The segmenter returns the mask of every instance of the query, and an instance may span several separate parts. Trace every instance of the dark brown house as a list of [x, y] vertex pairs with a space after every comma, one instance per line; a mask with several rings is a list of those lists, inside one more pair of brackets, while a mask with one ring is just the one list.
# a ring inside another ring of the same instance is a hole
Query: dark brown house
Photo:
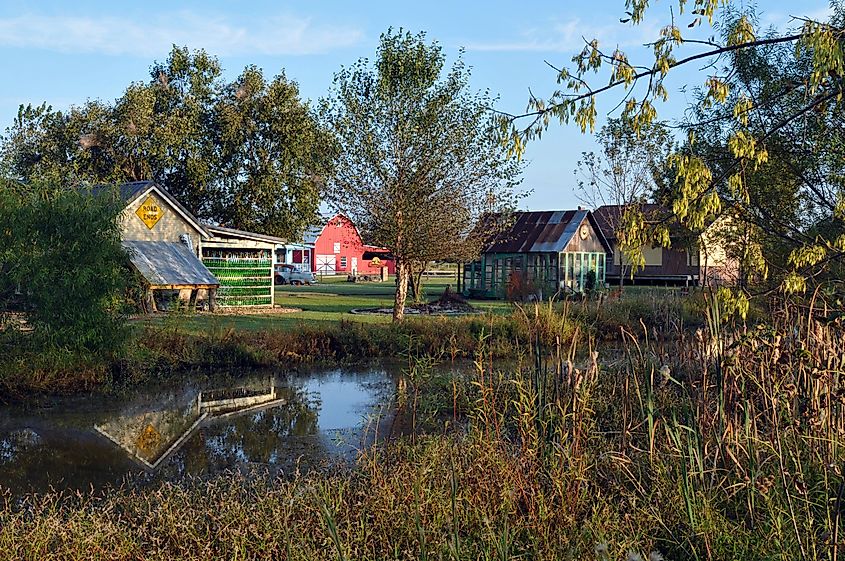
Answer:
[[[646, 263], [645, 267], [637, 270], [631, 276], [631, 267], [623, 254], [619, 251], [616, 232], [624, 207], [617, 205], [605, 205], [595, 210], [593, 214], [600, 229], [612, 248], [608, 255], [606, 269], [606, 279], [609, 284], [682, 285], [697, 285], [700, 281], [700, 261], [697, 246], [690, 233], [675, 223], [670, 223], [669, 230], [672, 244], [670, 248], [656, 247], [642, 248]], [[660, 220], [671, 216], [671, 211], [659, 205], [647, 204], [641, 208], [649, 220]]]

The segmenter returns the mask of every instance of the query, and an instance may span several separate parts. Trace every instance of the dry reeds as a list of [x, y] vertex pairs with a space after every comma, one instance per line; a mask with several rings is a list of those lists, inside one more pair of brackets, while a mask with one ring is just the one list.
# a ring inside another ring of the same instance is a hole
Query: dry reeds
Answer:
[[843, 559], [845, 437], [845, 331], [840, 323], [821, 323], [803, 311], [787, 307], [772, 309], [770, 322], [761, 326], [728, 326], [714, 300], [699, 331], [655, 338], [646, 326], [626, 326], [620, 346], [591, 348], [565, 309], [523, 308], [519, 327], [529, 331], [515, 362], [500, 362], [488, 353], [489, 336], [478, 334], [474, 370], [469, 376], [444, 378], [432, 374], [430, 362], [410, 362], [402, 406], [415, 417], [416, 437], [389, 441], [364, 451], [355, 466], [329, 473], [317, 472], [270, 482], [231, 475], [208, 482], [169, 483], [154, 491], [113, 491], [97, 497], [28, 497], [21, 505], [8, 500], [0, 510], [0, 552], [14, 559], [267, 559], [638, 559], [649, 553], [648, 559]]

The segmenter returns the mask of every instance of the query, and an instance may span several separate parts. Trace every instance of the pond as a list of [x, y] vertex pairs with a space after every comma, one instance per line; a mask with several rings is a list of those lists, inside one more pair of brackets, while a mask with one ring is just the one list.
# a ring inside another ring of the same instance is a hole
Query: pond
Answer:
[[355, 456], [356, 451], [390, 430], [393, 415], [392, 400], [401, 368], [391, 365], [360, 369], [346, 367], [289, 372], [253, 372], [244, 376], [223, 375], [203, 376], [201, 382], [187, 382], [177, 388], [151, 388], [122, 397], [108, 396], [58, 399], [46, 407], [0, 407], [0, 490], [8, 489], [13, 496], [52, 490], [95, 490], [118, 485], [137, 486], [166, 480], [175, 481], [191, 477], [209, 477], [230, 470], [278, 475], [324, 466]]

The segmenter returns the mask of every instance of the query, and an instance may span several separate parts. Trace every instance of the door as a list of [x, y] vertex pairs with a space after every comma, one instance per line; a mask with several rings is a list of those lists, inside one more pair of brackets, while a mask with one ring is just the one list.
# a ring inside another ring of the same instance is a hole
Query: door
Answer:
[[318, 274], [329, 275], [336, 273], [335, 256], [333, 255], [321, 255], [317, 254], [316, 257], [316, 266]]
[[357, 257], [352, 257], [351, 260], [351, 272], [353, 275], [357, 274], [357, 269], [358, 261]]

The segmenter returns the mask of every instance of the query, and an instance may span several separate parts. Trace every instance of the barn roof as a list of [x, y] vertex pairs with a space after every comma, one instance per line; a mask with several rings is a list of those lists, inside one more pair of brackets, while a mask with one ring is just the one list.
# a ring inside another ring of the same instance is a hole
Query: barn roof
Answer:
[[575, 235], [580, 225], [585, 219], [589, 220], [604, 246], [609, 250], [609, 246], [599, 230], [591, 213], [587, 210], [567, 210], [563, 211], [521, 211], [513, 213], [514, 221], [510, 227], [495, 235], [484, 252], [491, 253], [560, 252], [564, 250]]
[[199, 285], [219, 285], [219, 281], [205, 266], [186, 244], [179, 242], [126, 240], [121, 243], [127, 249], [132, 263], [152, 287]]
[[349, 223], [357, 236], [365, 247], [365, 249], [377, 251], [387, 251], [386, 248], [370, 244], [364, 243], [363, 237], [354, 221], [345, 214], [340, 212], [329, 216], [322, 216], [322, 225], [313, 225], [307, 229], [303, 236], [305, 245], [315, 245], [318, 239], [328, 225], [337, 218], [341, 218]]
[[347, 221], [352, 227], [359, 238], [362, 238], [356, 224], [345, 213], [336, 213], [332, 215], [325, 215], [321, 217], [322, 224], [318, 225], [313, 225], [306, 230], [303, 237], [306, 244], [316, 244], [316, 242], [327, 226], [334, 220], [339, 217]]

